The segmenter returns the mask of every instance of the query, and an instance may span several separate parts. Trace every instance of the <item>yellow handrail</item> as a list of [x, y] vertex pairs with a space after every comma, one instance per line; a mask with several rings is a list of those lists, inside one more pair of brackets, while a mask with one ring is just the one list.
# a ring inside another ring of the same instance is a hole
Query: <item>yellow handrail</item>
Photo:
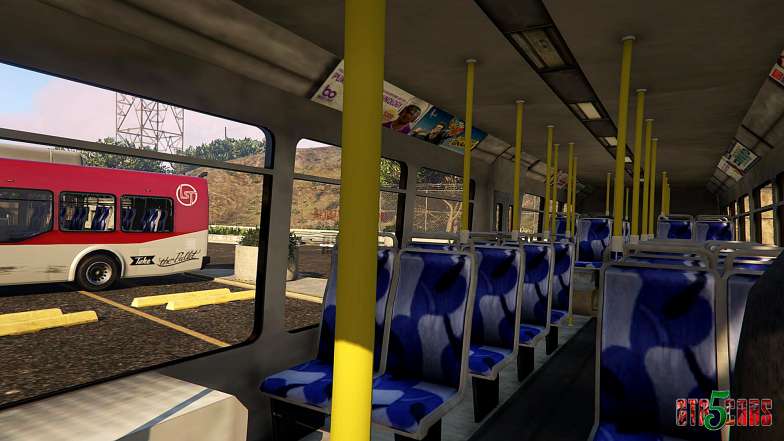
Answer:
[[640, 171], [641, 153], [643, 137], [643, 125], [645, 98], [646, 89], [637, 89], [637, 95], [635, 125], [635, 136], [633, 166], [632, 193], [631, 239], [632, 243], [638, 240], [640, 232], [639, 223], [640, 195], [640, 188], [639, 184], [640, 178]]
[[516, 100], [516, 118], [515, 141], [514, 173], [513, 194], [514, 207], [512, 232], [514, 239], [518, 236], [520, 229], [521, 201], [520, 196], [520, 186], [521, 168], [520, 170], [523, 129], [523, 120], [524, 100]]
[[476, 59], [468, 59], [466, 62], [466, 113], [464, 133], [464, 149], [462, 203], [461, 220], [461, 241], [467, 241], [470, 227], [469, 222], [471, 167], [472, 135], [473, 113], [474, 83], [474, 76]]
[[643, 196], [643, 203], [641, 220], [642, 228], [642, 237], [647, 240], [649, 232], [648, 223], [649, 198], [650, 194], [651, 168], [651, 149], [652, 125], [654, 120], [649, 118], [645, 120], [646, 129], [645, 132], [645, 152], [644, 173]]
[[648, 216], [649, 216], [649, 237], [653, 238], [656, 234], [655, 227], [655, 196], [656, 192], [657, 158], [658, 138], [652, 138], [651, 165], [651, 171], [650, 194], [649, 202], [650, 204]]
[[557, 184], [558, 182], [558, 164], [559, 148], [559, 144], [554, 144], [554, 149], [552, 173], [552, 189], [551, 193], [552, 203], [551, 231], [554, 236], [557, 232], [556, 226], [557, 224], [558, 202], [558, 198], [557, 194], [558, 188]]
[[618, 126], [615, 169], [615, 181], [613, 215], [614, 221], [611, 248], [613, 252], [621, 252], [623, 245], [622, 231], [625, 165], [628, 122], [628, 107], [633, 43], [636, 37], [627, 36], [622, 39], [623, 45], [621, 67], [618, 120]]
[[547, 141], [546, 164], [545, 189], [545, 209], [543, 227], [542, 229], [544, 234], [549, 234], [550, 230], [551, 202], [551, 198], [550, 191], [551, 193], [550, 182], [551, 177], [552, 155], [553, 135], [554, 129], [554, 125], [547, 125]]
[[336, 441], [364, 441], [369, 440], [374, 347], [376, 270], [382, 111], [381, 102], [383, 87], [386, 5], [384, 0], [346, 0], [345, 5], [344, 68], [345, 72], [342, 123], [341, 175], [344, 183], [341, 187], [340, 202], [340, 238], [342, 242], [338, 252], [337, 285], [337, 303], [341, 305], [337, 310], [334, 355], [334, 381], [332, 407], [331, 438]]

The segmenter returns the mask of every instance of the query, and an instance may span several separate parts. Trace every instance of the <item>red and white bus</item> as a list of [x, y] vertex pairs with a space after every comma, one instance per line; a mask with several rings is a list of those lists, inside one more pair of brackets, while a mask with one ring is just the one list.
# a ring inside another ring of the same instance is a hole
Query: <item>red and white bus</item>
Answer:
[[194, 177], [0, 158], [0, 285], [76, 281], [83, 289], [93, 291], [106, 289], [121, 277], [137, 277], [167, 275], [201, 268], [206, 261], [209, 216], [207, 180]]

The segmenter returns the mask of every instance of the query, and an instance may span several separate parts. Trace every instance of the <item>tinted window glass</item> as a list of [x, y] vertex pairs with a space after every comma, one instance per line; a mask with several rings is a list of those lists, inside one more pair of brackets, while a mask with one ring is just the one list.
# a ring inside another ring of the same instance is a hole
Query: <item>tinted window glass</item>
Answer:
[[4, 188], [0, 188], [0, 242], [15, 242], [25, 240], [48, 231], [52, 229], [52, 204], [53, 200], [52, 193], [48, 191]]
[[156, 197], [128, 196], [121, 197], [121, 225], [122, 231], [131, 232], [172, 232], [174, 223], [173, 205], [171, 199]]
[[112, 195], [88, 193], [62, 192], [60, 196], [59, 215], [59, 228], [63, 231], [113, 231], [115, 227], [115, 197]]

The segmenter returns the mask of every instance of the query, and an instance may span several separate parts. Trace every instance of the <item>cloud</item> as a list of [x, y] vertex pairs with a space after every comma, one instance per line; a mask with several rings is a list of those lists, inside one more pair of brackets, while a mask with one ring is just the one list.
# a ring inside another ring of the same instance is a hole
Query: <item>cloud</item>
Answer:
[[[62, 79], [51, 77], [52, 79], [36, 90], [20, 90], [16, 93], [33, 93], [34, 97], [20, 97], [31, 101], [32, 105], [23, 110], [14, 112], [0, 112], [0, 127], [91, 141], [115, 136], [116, 96], [115, 92]], [[201, 144], [224, 136], [224, 131], [230, 137], [264, 139], [263, 132], [256, 127], [192, 111], [185, 110], [185, 146]], [[166, 128], [173, 128], [173, 117], [167, 114]]]

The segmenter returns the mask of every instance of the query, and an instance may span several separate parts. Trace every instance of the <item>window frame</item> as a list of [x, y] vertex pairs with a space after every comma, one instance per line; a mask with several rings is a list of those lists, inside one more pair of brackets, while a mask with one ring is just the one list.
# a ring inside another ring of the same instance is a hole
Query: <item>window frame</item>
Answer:
[[67, 194], [90, 195], [111, 197], [113, 199], [114, 217], [114, 224], [112, 230], [104, 230], [102, 231], [89, 229], [81, 230], [77, 230], [63, 229], [58, 216], [58, 231], [65, 233], [114, 233], [118, 231], [117, 226], [117, 207], [118, 199], [116, 195], [109, 193], [88, 192], [63, 190], [58, 193], [58, 208], [61, 208], [63, 204], [63, 195]]
[[127, 197], [130, 198], [161, 199], [169, 202], [171, 207], [171, 214], [170, 221], [172, 226], [171, 231], [154, 231], [156, 232], [134, 231], [126, 230], [122, 228], [122, 222], [120, 222], [120, 231], [123, 233], [133, 234], [144, 233], [160, 233], [167, 234], [176, 233], [175, 222], [174, 222], [176, 213], [174, 201], [172, 198], [164, 196], [145, 196], [133, 194], [122, 194], [118, 200], [120, 204], [120, 209], [122, 209], [122, 199]]
[[[32, 68], [15, 63], [0, 61], [0, 65], [15, 67], [30, 72], [37, 72], [58, 79], [70, 81], [114, 93], [130, 94], [140, 98], [174, 106], [194, 112], [255, 127], [263, 133], [265, 142], [264, 163], [260, 166], [246, 165], [211, 159], [126, 147], [53, 134], [42, 130], [34, 131], [0, 127], [0, 140], [23, 142], [49, 147], [60, 147], [87, 152], [94, 152], [139, 158], [249, 174], [262, 177], [259, 225], [260, 239], [258, 258], [259, 276], [256, 282], [257, 287], [253, 315], [253, 325], [247, 338], [241, 342], [225, 347], [217, 347], [193, 354], [166, 361], [129, 369], [118, 373], [114, 373], [79, 383], [46, 391], [37, 395], [13, 401], [0, 405], [0, 410], [6, 409], [123, 378], [168, 367], [254, 344], [263, 333], [266, 298], [265, 288], [267, 279], [268, 260], [270, 256], [269, 247], [272, 208], [273, 178], [279, 174], [275, 169], [276, 150], [277, 144], [275, 135], [270, 129], [255, 122], [225, 116], [217, 113], [122, 89], [55, 74], [45, 68]], [[50, 229], [44, 233], [52, 232], [56, 213], [53, 205]], [[56, 199], [52, 193], [52, 204]], [[40, 191], [52, 191], [44, 189]]]
[[[11, 190], [17, 190], [38, 191], [48, 193], [50, 197], [50, 203], [51, 215], [48, 227], [48, 229], [34, 235], [18, 241], [0, 241], [0, 243], [11, 244], [20, 244], [25, 241], [42, 235], [48, 233], [52, 232], [54, 230], [55, 204], [55, 195], [52, 190], [44, 189], [32, 188], [10, 187], [0, 187], [0, 191], [8, 189]], [[0, 410], [4, 407], [0, 406]]]

